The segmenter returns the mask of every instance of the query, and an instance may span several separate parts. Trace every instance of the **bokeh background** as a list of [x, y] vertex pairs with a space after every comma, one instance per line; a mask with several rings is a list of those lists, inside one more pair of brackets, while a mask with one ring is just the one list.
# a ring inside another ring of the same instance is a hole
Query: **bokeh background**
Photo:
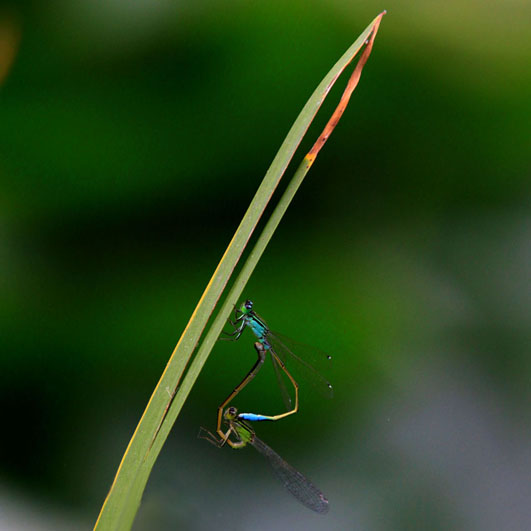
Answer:
[[[529, 142], [531, 70], [531, 8], [528, 1], [359, 1], [100, 1], [2, 2], [0, 10], [0, 387], [3, 420], [0, 478], [0, 530], [78, 530], [92, 527], [133, 430], [192, 311], [285, 134], [318, 82], [380, 10], [387, 9], [372, 55], [345, 116], [317, 160], [245, 291], [272, 328], [331, 353], [335, 361], [326, 374], [335, 386], [335, 398], [327, 402], [302, 383], [301, 413], [282, 422], [256, 427], [260, 436], [328, 494], [330, 514], [314, 515], [289, 496], [254, 450], [217, 449], [196, 438], [199, 426], [214, 428], [216, 407], [255, 360], [249, 331], [238, 343], [217, 345], [181, 414], [153, 472], [134, 530], [410, 529], [522, 530], [531, 528], [530, 287]], [[282, 407], [269, 364], [235, 404], [247, 410], [274, 412]], [[310, 147], [337, 101], [342, 86], [332, 93], [303, 147]]]

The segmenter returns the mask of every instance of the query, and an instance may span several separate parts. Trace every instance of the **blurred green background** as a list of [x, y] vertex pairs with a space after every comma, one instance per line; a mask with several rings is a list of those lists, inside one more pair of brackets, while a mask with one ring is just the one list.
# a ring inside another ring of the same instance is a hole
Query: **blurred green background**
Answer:
[[[150, 479], [134, 530], [407, 529], [521, 530], [530, 528], [530, 289], [529, 141], [531, 70], [531, 7], [522, 0], [478, 2], [368, 1], [243, 2], [67, 1], [3, 2], [0, 9], [0, 293], [1, 402], [4, 413], [0, 477], [0, 530], [91, 529], [133, 430], [198, 299], [288, 129], [318, 82], [380, 10], [387, 9], [370, 59], [343, 119], [317, 160], [245, 291], [272, 328], [333, 354], [333, 368], [325, 375], [335, 384], [335, 399], [326, 402], [303, 386], [300, 413], [279, 423], [256, 427], [260, 436], [328, 494], [331, 512], [324, 518], [313, 514], [288, 495], [253, 450], [219, 450], [196, 438], [199, 426], [215, 427], [215, 409], [255, 360], [249, 331], [238, 343], [217, 345], [171, 434]], [[281, 407], [270, 364], [234, 404], [246, 410], [272, 412]], [[326, 121], [345, 83], [340, 80], [303, 147], [309, 147]]]

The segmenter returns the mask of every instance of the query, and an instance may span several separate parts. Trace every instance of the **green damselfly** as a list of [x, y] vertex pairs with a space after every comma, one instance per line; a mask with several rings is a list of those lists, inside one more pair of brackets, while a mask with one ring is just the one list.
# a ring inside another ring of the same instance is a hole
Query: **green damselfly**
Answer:
[[[227, 431], [219, 438], [207, 430], [201, 427], [199, 436], [220, 447], [226, 444], [238, 450], [250, 444], [260, 453], [267, 458], [275, 473], [286, 488], [294, 497], [308, 508], [318, 513], [325, 514], [329, 509], [329, 502], [322, 492], [307, 478], [288, 463], [266, 444], [257, 437], [254, 430], [245, 420], [255, 420], [247, 416], [250, 414], [238, 414], [236, 407], [229, 407], [224, 411], [223, 418], [228, 425]], [[232, 435], [235, 440], [231, 439]]]
[[[247, 300], [240, 307], [235, 309], [234, 318], [230, 322], [234, 329], [231, 333], [225, 333], [226, 337], [221, 339], [232, 340], [238, 340], [246, 327], [250, 328], [259, 341], [255, 345], [258, 355], [258, 360], [246, 376], [218, 408], [218, 433], [221, 433], [221, 425], [224, 407], [252, 380], [262, 366], [267, 352], [269, 352], [284, 402], [288, 411], [282, 415], [266, 416], [260, 420], [276, 420], [295, 413], [298, 409], [298, 385], [286, 367], [292, 360], [295, 368], [305, 380], [310, 382], [325, 396], [329, 398], [333, 397], [333, 386], [324, 378], [307, 362], [299, 357], [293, 350], [305, 351], [306, 357], [312, 357], [316, 360], [331, 360], [331, 356], [325, 354], [318, 350], [308, 346], [299, 344], [288, 338], [270, 330], [266, 322], [253, 309], [253, 304], [252, 300]], [[295, 390], [295, 405], [292, 407], [292, 399], [286, 388], [282, 376], [282, 372], [289, 378]]]

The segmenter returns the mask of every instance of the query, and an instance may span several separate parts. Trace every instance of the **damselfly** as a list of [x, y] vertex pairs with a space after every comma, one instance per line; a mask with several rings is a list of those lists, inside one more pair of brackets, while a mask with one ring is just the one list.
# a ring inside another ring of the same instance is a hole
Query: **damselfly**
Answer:
[[325, 514], [329, 509], [329, 502], [323, 493], [307, 478], [288, 463], [266, 444], [257, 437], [254, 430], [245, 420], [251, 420], [244, 414], [238, 414], [236, 407], [230, 407], [225, 410], [223, 417], [228, 426], [227, 431], [219, 438], [207, 430], [201, 428], [199, 436], [220, 447], [226, 444], [236, 449], [242, 448], [250, 444], [260, 453], [267, 458], [275, 473], [286, 488], [294, 497], [308, 508], [318, 513]]
[[[305, 345], [299, 344], [288, 338], [270, 330], [266, 322], [253, 309], [253, 304], [252, 300], [248, 300], [235, 310], [234, 321], [230, 321], [235, 330], [230, 333], [225, 333], [226, 337], [221, 339], [232, 340], [238, 340], [246, 327], [250, 328], [259, 341], [255, 345], [258, 355], [258, 360], [245, 377], [218, 408], [218, 433], [220, 433], [224, 407], [256, 376], [264, 361], [266, 353], [270, 353], [273, 366], [281, 392], [282, 397], [288, 411], [282, 415], [268, 416], [261, 420], [276, 420], [295, 413], [298, 409], [298, 385], [285, 365], [290, 365], [307, 381], [314, 385], [325, 397], [331, 398], [333, 394], [333, 386], [324, 378], [306, 361], [293, 352], [294, 350], [303, 352], [305, 357], [314, 361], [325, 360], [331, 360], [331, 356], [324, 354], [319, 350]], [[295, 390], [295, 403], [293, 406], [291, 397], [285, 386], [282, 373], [288, 377]]]

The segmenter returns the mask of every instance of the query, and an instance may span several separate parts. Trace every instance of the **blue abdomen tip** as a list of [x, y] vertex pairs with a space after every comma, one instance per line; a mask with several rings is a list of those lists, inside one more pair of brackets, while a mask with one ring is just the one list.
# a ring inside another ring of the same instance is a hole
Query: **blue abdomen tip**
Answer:
[[255, 414], [251, 413], [242, 413], [237, 416], [241, 419], [253, 422], [258, 421], [262, 421], [269, 420], [269, 417], [262, 415]]

